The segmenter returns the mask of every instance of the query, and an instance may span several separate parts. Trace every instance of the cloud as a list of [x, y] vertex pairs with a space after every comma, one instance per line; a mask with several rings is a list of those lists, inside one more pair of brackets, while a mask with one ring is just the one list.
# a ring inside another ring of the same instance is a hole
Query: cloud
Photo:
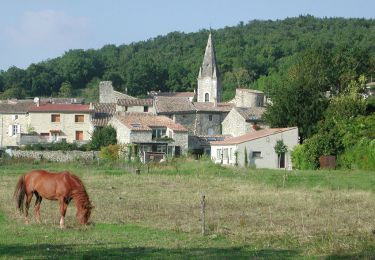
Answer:
[[70, 48], [83, 48], [90, 41], [91, 35], [89, 31], [89, 26], [88, 19], [83, 17], [76, 17], [70, 16], [63, 12], [51, 10], [45, 10], [41, 11], [28, 11], [23, 14], [19, 22], [6, 28], [6, 34], [11, 42], [21, 47], [36, 47], [45, 48], [51, 50], [55, 50], [59, 49], [66, 50]]

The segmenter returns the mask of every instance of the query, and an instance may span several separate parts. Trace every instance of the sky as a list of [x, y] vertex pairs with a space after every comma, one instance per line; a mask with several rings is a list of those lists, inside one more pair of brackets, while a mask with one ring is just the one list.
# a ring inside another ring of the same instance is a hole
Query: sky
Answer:
[[241, 20], [245, 23], [254, 19], [265, 20], [274, 20], [309, 14], [318, 17], [338, 17], [375, 19], [375, 0], [184, 0], [38, 0], [0, 0], [0, 70], [6, 70], [12, 66], [26, 68], [33, 63], [60, 56], [70, 49], [97, 49], [106, 44], [120, 45], [149, 39], [175, 31], [188, 33], [210, 28], [217, 29], [227, 26], [236, 26]]

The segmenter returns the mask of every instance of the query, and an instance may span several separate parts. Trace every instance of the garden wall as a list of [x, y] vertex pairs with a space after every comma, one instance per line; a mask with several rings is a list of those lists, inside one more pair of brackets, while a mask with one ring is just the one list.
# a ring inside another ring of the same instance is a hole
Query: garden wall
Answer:
[[99, 151], [32, 151], [12, 150], [6, 150], [6, 153], [14, 158], [26, 158], [40, 160], [42, 159], [50, 161], [59, 162], [65, 162], [79, 160], [93, 160], [99, 157]]

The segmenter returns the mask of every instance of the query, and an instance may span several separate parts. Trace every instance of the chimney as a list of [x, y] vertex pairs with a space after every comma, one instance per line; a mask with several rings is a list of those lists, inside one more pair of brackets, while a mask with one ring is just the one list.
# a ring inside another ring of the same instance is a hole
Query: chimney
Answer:
[[217, 101], [216, 97], [212, 98], [214, 99], [214, 107], [218, 106], [217, 105]]
[[92, 110], [94, 109], [93, 104], [91, 101], [89, 104], [89, 109]]

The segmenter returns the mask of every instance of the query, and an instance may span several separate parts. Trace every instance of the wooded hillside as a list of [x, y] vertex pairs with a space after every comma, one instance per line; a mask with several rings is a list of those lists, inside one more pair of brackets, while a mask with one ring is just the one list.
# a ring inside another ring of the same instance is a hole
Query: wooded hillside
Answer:
[[[235, 87], [251, 86], [272, 93], [272, 88], [277, 87], [280, 75], [290, 73], [290, 66], [308, 53], [313, 57], [322, 57], [322, 69], [327, 69], [324, 74], [326, 88], [339, 88], [348, 84], [352, 79], [356, 79], [362, 74], [368, 78], [375, 75], [375, 20], [334, 18], [315, 18], [311, 16], [300, 16], [300, 17], [274, 21], [260, 21], [256, 20], [245, 23], [241, 22], [236, 26], [212, 31], [218, 61], [224, 84], [224, 98], [228, 99], [233, 96]], [[128, 94], [142, 96], [151, 90], [174, 91], [192, 91], [196, 86], [198, 70], [202, 60], [209, 31], [202, 30], [195, 33], [187, 33], [174, 32], [145, 41], [119, 46], [107, 45], [98, 50], [69, 50], [63, 56], [31, 65], [25, 70], [14, 67], [0, 73], [0, 98], [46, 96], [81, 96], [94, 101], [97, 97], [97, 83], [101, 80], [112, 80], [116, 89], [120, 91], [128, 90]], [[320, 55], [315, 55], [317, 49]]]

